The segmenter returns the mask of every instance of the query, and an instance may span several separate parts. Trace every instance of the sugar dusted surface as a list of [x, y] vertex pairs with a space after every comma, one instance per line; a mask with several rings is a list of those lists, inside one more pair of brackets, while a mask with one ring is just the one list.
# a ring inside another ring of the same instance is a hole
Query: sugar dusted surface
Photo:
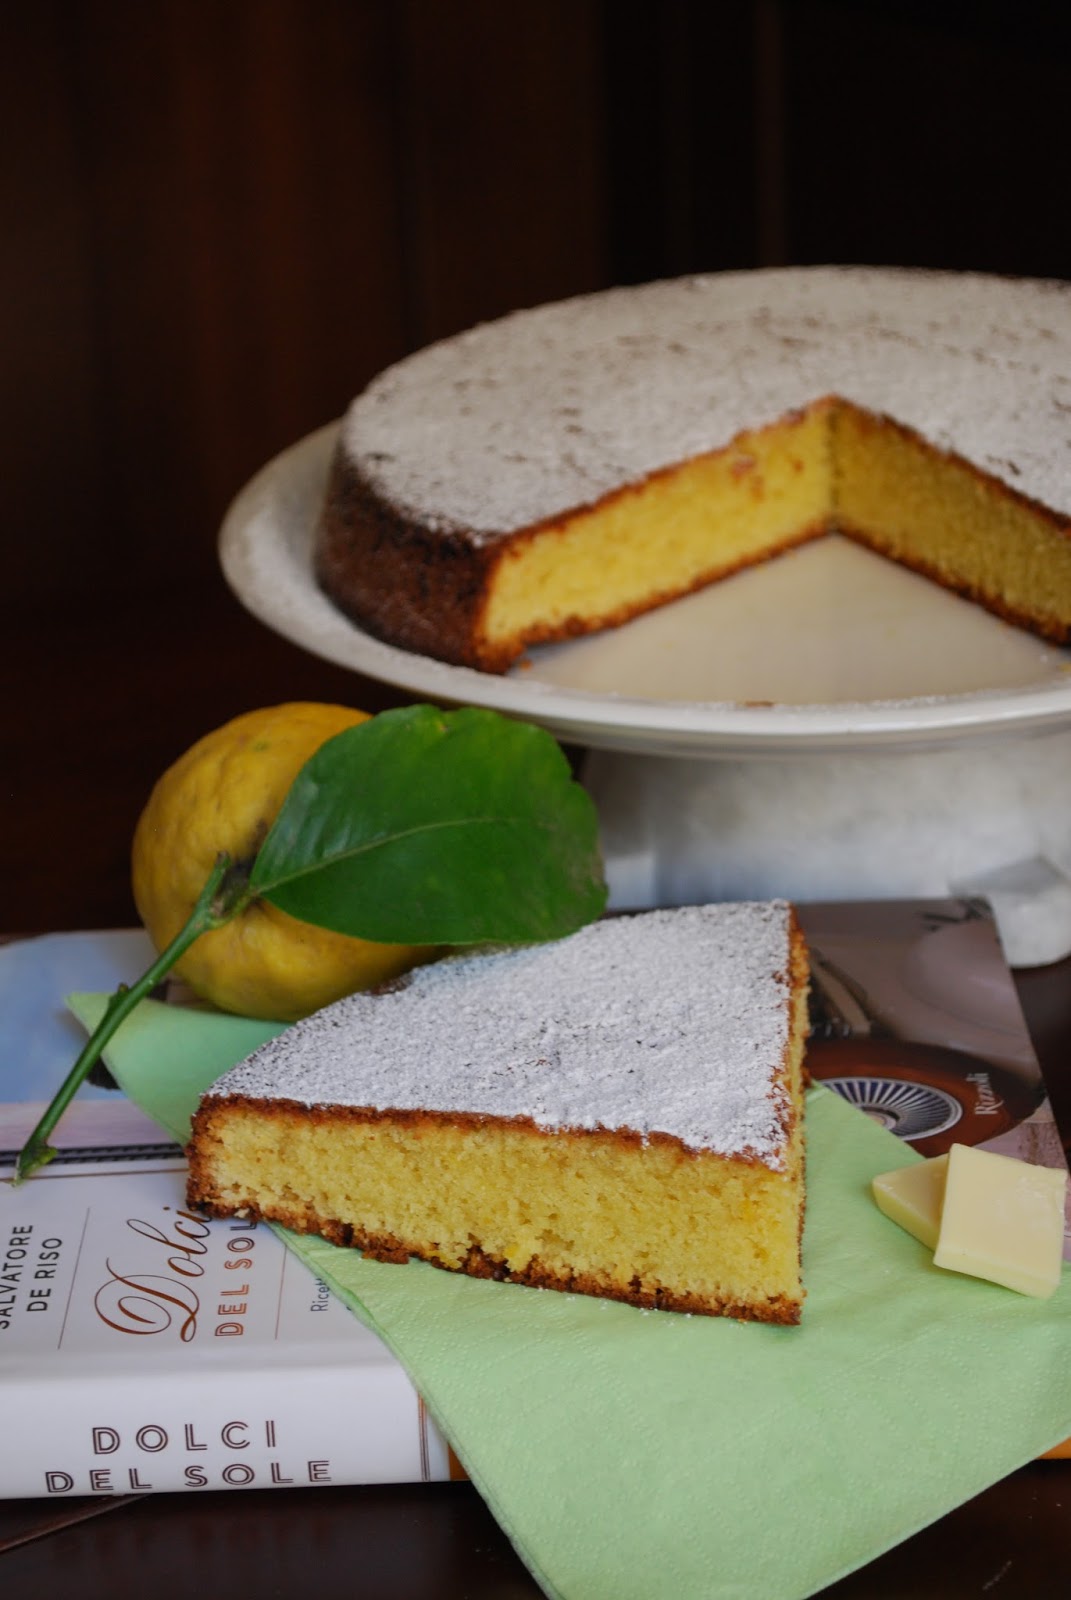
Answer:
[[780, 1171], [788, 1095], [775, 1080], [789, 1034], [790, 908], [783, 902], [755, 902], [651, 912], [594, 924], [561, 941], [448, 959], [418, 970], [395, 991], [355, 995], [294, 1026], [234, 1068], [209, 1090], [208, 1098], [237, 1094], [309, 1104], [531, 1118], [543, 1129], [622, 1129], [673, 1136], [692, 1149], [751, 1156]]
[[660, 468], [727, 445], [734, 436], [832, 393], [894, 418], [1055, 510], [1071, 511], [1071, 284], [972, 275], [856, 268], [816, 268], [708, 275], [610, 291], [521, 312], [421, 350], [379, 376], [349, 409], [343, 431], [344, 445], [375, 489], [402, 511], [444, 532], [463, 532], [480, 543], [586, 504]]

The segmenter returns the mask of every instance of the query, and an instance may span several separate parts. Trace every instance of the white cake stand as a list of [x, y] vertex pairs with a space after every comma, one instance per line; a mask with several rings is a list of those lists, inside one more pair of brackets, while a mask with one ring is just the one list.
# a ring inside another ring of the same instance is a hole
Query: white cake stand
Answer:
[[860, 899], [985, 893], [993, 904], [1009, 958], [1018, 965], [1053, 960], [1071, 952], [1071, 653], [1046, 646], [903, 569], [837, 538], [820, 541], [606, 634], [538, 651], [505, 678], [450, 666], [385, 645], [354, 626], [319, 592], [311, 572], [311, 543], [337, 424], [302, 440], [263, 469], [239, 495], [223, 523], [220, 547], [225, 576], [246, 607], [273, 630], [322, 657], [437, 703], [480, 705], [538, 722], [583, 751], [582, 773], [599, 809], [612, 905], [631, 908], [729, 898]]

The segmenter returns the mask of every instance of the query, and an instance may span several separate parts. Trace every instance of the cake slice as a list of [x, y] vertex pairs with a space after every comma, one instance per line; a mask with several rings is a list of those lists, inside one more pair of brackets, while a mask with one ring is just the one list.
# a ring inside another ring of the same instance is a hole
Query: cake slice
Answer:
[[693, 907], [606, 919], [563, 940], [448, 958], [377, 992], [357, 994], [299, 1023], [230, 1071], [205, 1094], [195, 1118], [190, 1149], [189, 1202], [209, 1213], [268, 1219], [391, 1262], [414, 1256], [451, 1270], [660, 1308], [781, 1323], [798, 1322], [802, 1304], [800, 1249], [804, 1196], [802, 1093], [807, 977], [805, 946], [790, 905], [772, 902]]

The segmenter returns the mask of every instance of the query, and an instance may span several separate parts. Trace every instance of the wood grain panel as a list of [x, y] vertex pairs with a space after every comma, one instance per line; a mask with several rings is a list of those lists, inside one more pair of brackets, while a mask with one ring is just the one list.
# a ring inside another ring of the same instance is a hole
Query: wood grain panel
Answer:
[[0, 345], [0, 474], [4, 498], [0, 607], [18, 614], [28, 601], [42, 600], [54, 589], [56, 552], [71, 547], [79, 537], [72, 525], [80, 504], [69, 485], [78, 484], [90, 502], [98, 499], [94, 429], [94, 357], [92, 327], [94, 266], [75, 90], [68, 68], [65, 8], [56, 0], [44, 0], [36, 8], [8, 8], [0, 51]]
[[1071, 278], [1071, 211], [1060, 199], [1071, 155], [1071, 9], [1042, 0], [901, 1], [863, 7], [846, 0], [809, 0], [804, 6], [781, 0], [786, 253], [792, 262], [846, 261], [976, 270]]
[[598, 7], [569, 0], [546, 0], [538, 6], [504, 6], [497, 0], [473, 0], [462, 6], [441, 6], [433, 0], [407, 0], [398, 7], [404, 77], [401, 95], [407, 205], [407, 265], [419, 318], [415, 341], [418, 345], [516, 308], [603, 286], [606, 281], [604, 107]]
[[[49, 440], [48, 457], [21, 455], [24, 472], [48, 482], [49, 495], [30, 527], [51, 550], [46, 562], [34, 538], [23, 545], [24, 599], [76, 597], [104, 581], [128, 594], [202, 585], [214, 575], [214, 534], [226, 501], [267, 456], [337, 411], [351, 391], [406, 345], [393, 111], [383, 78], [393, 39], [388, 10], [327, 0], [307, 9], [293, 0], [217, 5], [112, 0], [110, 4], [50, 5], [25, 12], [21, 31], [33, 135], [24, 145], [23, 191], [16, 198], [11, 254], [37, 296], [6, 296], [5, 344], [37, 377], [38, 438]], [[51, 231], [33, 230], [35, 208], [51, 217]], [[47, 421], [58, 413], [63, 422], [63, 451]], [[18, 396], [8, 391], [3, 413], [17, 413]]]
[[0, 695], [6, 708], [3, 810], [5, 924], [20, 929], [130, 921], [127, 853], [133, 824], [153, 779], [190, 741], [240, 710], [289, 697], [340, 699], [374, 708], [399, 698], [292, 648], [244, 615], [225, 589], [214, 550], [227, 501], [272, 454], [336, 414], [373, 373], [426, 338], [517, 304], [599, 286], [603, 269], [600, 4], [563, 1], [517, 9], [475, 0], [167, 0], [44, 0], [6, 13], [0, 60], [0, 149], [5, 227], [0, 242], [0, 431], [5, 506]]
[[597, 7], [559, 3], [516, 11], [480, 0], [444, 7], [426, 0], [353, 4], [343, 0], [230, 0], [229, 4], [128, 0], [46, 1], [17, 15], [18, 50], [5, 52], [11, 137], [4, 139], [9, 220], [5, 260], [3, 422], [21, 531], [5, 594], [8, 605], [78, 600], [99, 587], [138, 596], [215, 583], [214, 536], [226, 502], [269, 455], [337, 413], [373, 373], [424, 339], [524, 302], [595, 287], [603, 280]]

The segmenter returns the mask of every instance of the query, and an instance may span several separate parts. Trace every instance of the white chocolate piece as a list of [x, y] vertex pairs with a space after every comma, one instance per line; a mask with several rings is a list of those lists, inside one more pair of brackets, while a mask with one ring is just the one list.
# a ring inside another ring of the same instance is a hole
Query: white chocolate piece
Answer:
[[956, 1144], [949, 1153], [945, 1193], [934, 1265], [988, 1280], [1033, 1297], [1049, 1298], [1059, 1285], [1064, 1232], [1064, 1203], [1068, 1175], [1062, 1170], [1038, 1166], [978, 1148]]
[[875, 1177], [872, 1181], [873, 1194], [879, 1210], [933, 1251], [937, 1247], [949, 1157], [944, 1154]]

